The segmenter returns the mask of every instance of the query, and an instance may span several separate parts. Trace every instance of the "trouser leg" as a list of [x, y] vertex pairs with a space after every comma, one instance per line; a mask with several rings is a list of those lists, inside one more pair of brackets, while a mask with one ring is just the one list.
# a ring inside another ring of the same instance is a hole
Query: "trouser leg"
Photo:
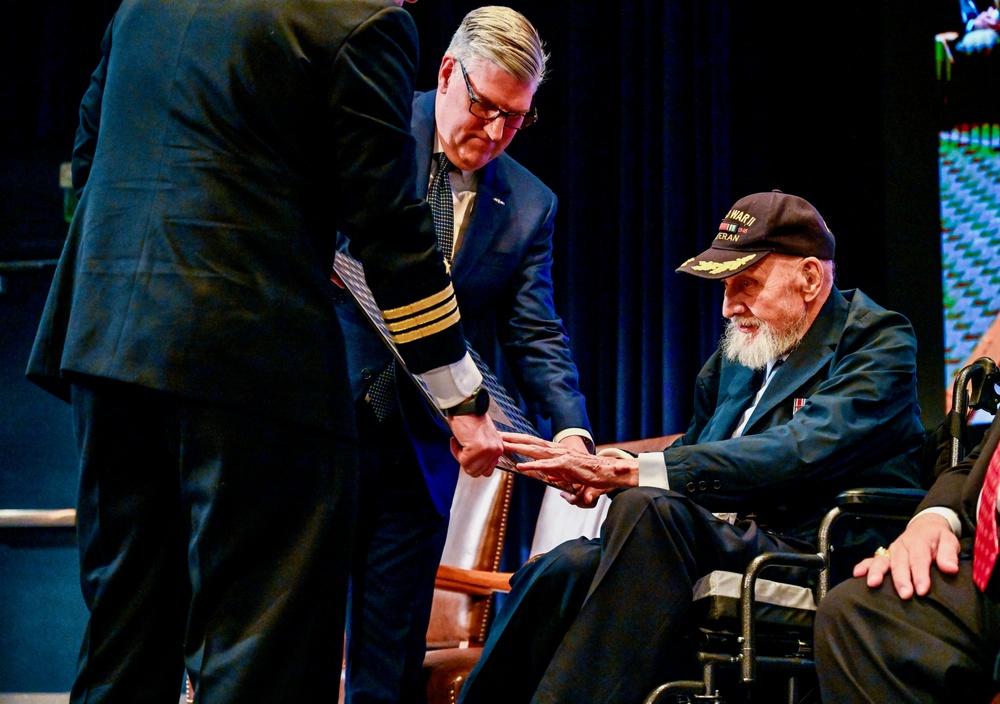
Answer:
[[[357, 494], [357, 451], [353, 428], [347, 433], [289, 424], [222, 409], [187, 405], [179, 418], [182, 478], [191, 526], [191, 542], [188, 554], [193, 591], [188, 630], [187, 658], [199, 702], [300, 703], [319, 696], [332, 696], [338, 689], [346, 606], [346, 595]], [[347, 410], [344, 428], [353, 426], [353, 415]]]
[[420, 466], [396, 412], [379, 425], [366, 407], [358, 408], [362, 468], [357, 545], [351, 573], [347, 637], [348, 649], [345, 693], [347, 704], [364, 704], [396, 702], [418, 703], [425, 700], [422, 666], [426, 648], [426, 636], [433, 597], [435, 577], [447, 533], [448, 518], [439, 514], [427, 490]]
[[693, 642], [685, 637], [691, 632], [692, 590], [695, 580], [714, 570], [742, 571], [756, 555], [766, 551], [793, 549], [759, 530], [753, 523], [740, 528], [721, 521], [681, 494], [648, 488], [632, 488], [614, 498], [601, 534], [602, 550], [600, 564], [588, 596], [555, 653], [532, 700], [551, 704], [595, 702], [613, 703], [641, 701], [656, 684], [692, 676], [695, 662]]
[[971, 561], [962, 560], [957, 576], [933, 571], [931, 592], [926, 596], [900, 600], [888, 576], [880, 588], [870, 589], [864, 579], [851, 579], [835, 587], [821, 603], [817, 614], [815, 642], [818, 674], [823, 701], [830, 702], [986, 702], [997, 692], [994, 671], [1000, 644], [1000, 609], [976, 589], [971, 578]]
[[588, 591], [600, 559], [600, 541], [580, 538], [560, 545], [530, 562], [516, 572], [511, 581], [512, 590], [506, 597], [491, 627], [480, 659], [462, 689], [459, 701], [463, 704], [512, 704], [529, 701], [553, 654], [579, 610]]
[[[82, 592], [89, 614], [70, 701], [132, 704], [137, 701], [176, 704], [182, 687], [184, 633], [190, 592], [186, 556], [187, 539], [180, 498], [180, 483], [176, 462], [170, 461], [177, 443], [166, 422], [172, 412], [166, 398], [119, 384], [90, 388], [75, 384], [71, 392], [80, 466], [77, 520]], [[149, 403], [153, 399], [162, 399], [164, 403]]]

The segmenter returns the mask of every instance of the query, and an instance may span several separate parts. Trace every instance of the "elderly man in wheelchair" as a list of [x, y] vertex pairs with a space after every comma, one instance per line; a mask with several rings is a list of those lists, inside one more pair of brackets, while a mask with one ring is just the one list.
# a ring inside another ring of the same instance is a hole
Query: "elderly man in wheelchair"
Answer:
[[[834, 239], [817, 211], [802, 198], [772, 191], [740, 199], [723, 219], [712, 248], [683, 264], [678, 271], [724, 282], [723, 314], [729, 321], [724, 340], [697, 377], [694, 416], [685, 435], [660, 453], [588, 455], [525, 436], [506, 436], [507, 449], [533, 459], [522, 466], [580, 488], [566, 499], [587, 506], [604, 492], [614, 496], [599, 539], [569, 541], [524, 566], [511, 580], [512, 589], [492, 626], [482, 657], [462, 691], [461, 702], [639, 702], [659, 683], [686, 677], [696, 668], [693, 590], [697, 581], [718, 570], [741, 572], [760, 554], [776, 552], [816, 557], [818, 523], [840, 492], [857, 486], [916, 487], [924, 435], [915, 396], [916, 342], [908, 320], [882, 308], [859, 291], [839, 291], [833, 284]], [[793, 568], [785, 577], [804, 580]]]

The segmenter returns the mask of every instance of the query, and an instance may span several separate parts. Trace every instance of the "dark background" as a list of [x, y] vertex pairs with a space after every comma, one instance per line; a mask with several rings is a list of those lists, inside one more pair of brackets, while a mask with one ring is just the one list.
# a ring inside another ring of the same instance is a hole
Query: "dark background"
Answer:
[[[533, 20], [551, 52], [549, 79], [537, 94], [540, 122], [516, 138], [508, 151], [550, 185], [560, 198], [555, 244], [557, 308], [566, 321], [598, 443], [677, 432], [686, 426], [694, 376], [721, 334], [721, 285], [673, 273], [675, 266], [708, 246], [719, 220], [733, 202], [748, 193], [776, 188], [804, 197], [818, 207], [837, 237], [838, 286], [862, 289], [877, 301], [906, 314], [915, 323], [920, 347], [920, 393], [926, 426], [936, 424], [944, 407], [936, 138], [939, 98], [935, 84], [933, 35], [958, 23], [952, 2], [825, 3], [700, 1], [694, 2], [533, 0], [508, 3]], [[67, 408], [23, 380], [23, 371], [49, 280], [66, 231], [57, 168], [70, 157], [78, 103], [99, 56], [99, 41], [118, 1], [5, 2], [0, 41], [0, 344], [0, 508], [58, 508], [75, 506], [74, 456]], [[71, 536], [50, 535], [34, 542], [14, 530], [0, 536], [0, 691], [68, 691], [83, 621], [74, 568]], [[423, 0], [409, 7], [421, 31], [422, 57], [418, 89], [432, 89], [439, 59], [462, 16], [480, 2]], [[537, 492], [528, 491], [519, 519], [528, 526]]]

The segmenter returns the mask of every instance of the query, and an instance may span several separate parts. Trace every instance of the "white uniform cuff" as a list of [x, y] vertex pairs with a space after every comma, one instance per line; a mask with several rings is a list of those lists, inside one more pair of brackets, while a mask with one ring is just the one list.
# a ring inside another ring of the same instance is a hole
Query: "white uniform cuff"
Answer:
[[482, 385], [483, 378], [468, 352], [457, 362], [433, 369], [425, 373], [416, 376], [434, 398], [438, 407], [442, 409], [455, 406], [470, 397], [477, 388]]

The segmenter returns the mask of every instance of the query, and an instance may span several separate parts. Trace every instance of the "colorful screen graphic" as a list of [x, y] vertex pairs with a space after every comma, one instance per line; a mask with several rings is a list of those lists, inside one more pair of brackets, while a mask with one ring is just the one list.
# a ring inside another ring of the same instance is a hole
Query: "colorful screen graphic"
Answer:
[[943, 297], [945, 316], [945, 386], [950, 390], [955, 374], [965, 365], [982, 355], [1000, 360], [1000, 123], [978, 125], [962, 124], [939, 134], [939, 155]]
[[953, 381], [959, 370], [980, 356], [1000, 360], [1000, 93], [994, 89], [1000, 76], [1000, 17], [995, 0], [962, 0], [950, 22], [953, 29], [934, 35], [939, 93], [938, 142], [942, 272], [944, 319], [945, 395], [950, 398]]

